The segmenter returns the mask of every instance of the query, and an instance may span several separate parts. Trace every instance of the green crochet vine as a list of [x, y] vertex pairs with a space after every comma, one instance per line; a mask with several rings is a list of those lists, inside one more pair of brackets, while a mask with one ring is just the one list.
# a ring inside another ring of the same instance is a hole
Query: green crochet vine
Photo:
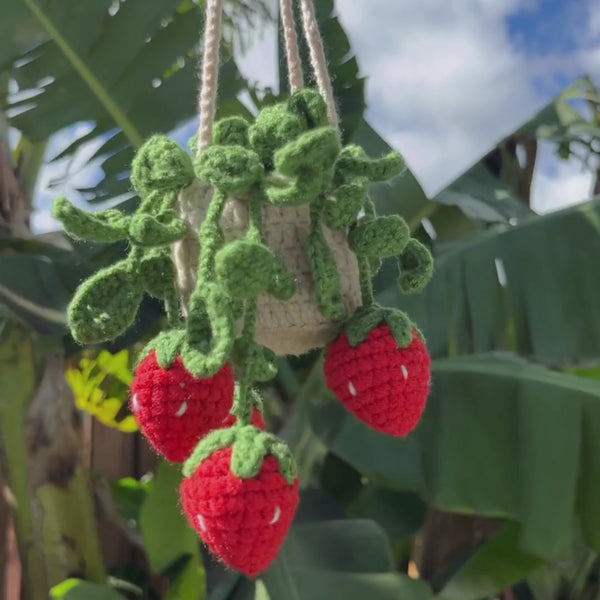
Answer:
[[[83, 212], [61, 197], [55, 203], [53, 212], [71, 236], [96, 242], [129, 241], [129, 257], [96, 273], [79, 287], [67, 311], [72, 335], [79, 343], [98, 343], [120, 336], [134, 321], [144, 293], [163, 300], [171, 329], [156, 336], [141, 356], [155, 349], [158, 363], [167, 368], [180, 355], [187, 370], [197, 377], [212, 377], [228, 360], [237, 366], [237, 383], [232, 413], [237, 417], [237, 427], [209, 435], [190, 460], [189, 471], [210, 450], [234, 443], [233, 468], [246, 475], [257, 470], [266, 451], [275, 454], [288, 478], [292, 476], [291, 457], [265, 433], [252, 448], [249, 439], [258, 439], [250, 424], [252, 409], [258, 401], [251, 384], [272, 378], [276, 373], [274, 353], [256, 343], [254, 333], [260, 296], [267, 293], [284, 302], [295, 294], [294, 275], [263, 239], [262, 212], [265, 205], [310, 207], [310, 234], [304, 249], [312, 272], [317, 307], [326, 318], [342, 322], [346, 317], [338, 270], [323, 228], [347, 232], [349, 247], [357, 256], [363, 305], [347, 322], [346, 330], [351, 346], [360, 343], [381, 321], [387, 322], [400, 348], [409, 344], [414, 325], [404, 313], [376, 305], [371, 280], [385, 258], [397, 257], [400, 288], [408, 294], [422, 289], [432, 274], [433, 263], [428, 249], [411, 236], [406, 222], [398, 215], [378, 217], [368, 194], [370, 182], [387, 180], [403, 172], [404, 162], [397, 152], [372, 160], [356, 145], [342, 146], [338, 131], [328, 125], [326, 104], [315, 90], [302, 90], [280, 104], [263, 108], [252, 124], [240, 117], [228, 117], [214, 124], [212, 144], [193, 159], [174, 142], [160, 135], [150, 138], [133, 159], [131, 182], [141, 201], [133, 216], [114, 209], [93, 213]], [[198, 233], [200, 250], [196, 284], [191, 294], [185, 323], [181, 320], [170, 246], [187, 235], [187, 226], [177, 213], [177, 195], [196, 178], [214, 190]], [[223, 210], [231, 197], [248, 202], [248, 228], [240, 237], [227, 241], [222, 228]]]

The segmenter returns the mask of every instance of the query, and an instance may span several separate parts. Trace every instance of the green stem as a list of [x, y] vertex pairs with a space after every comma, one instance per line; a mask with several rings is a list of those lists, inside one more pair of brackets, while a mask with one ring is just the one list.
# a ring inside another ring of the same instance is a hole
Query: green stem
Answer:
[[205, 284], [214, 281], [215, 275], [215, 257], [219, 247], [222, 234], [220, 227], [220, 220], [227, 198], [226, 194], [215, 188], [215, 190], [205, 218], [200, 228], [199, 235], [200, 246], [202, 250], [198, 270], [198, 275], [196, 289]]
[[[258, 299], [246, 300], [244, 319], [244, 326], [240, 337], [239, 344], [241, 351], [239, 358], [242, 363], [242, 372], [231, 412], [235, 415], [240, 425], [246, 425], [250, 423], [252, 415], [253, 402], [249, 394], [251, 383], [251, 374], [253, 370], [252, 360], [256, 345], [254, 339], [255, 329], [258, 312]], [[249, 226], [246, 236], [248, 240], [263, 244], [262, 233], [262, 219], [261, 204], [263, 197], [260, 190], [256, 190], [252, 195], [249, 208]]]
[[363, 205], [365, 216], [376, 217], [376, 209], [373, 200], [369, 197], [367, 197]]
[[261, 192], [257, 191], [252, 196], [249, 207], [249, 226], [247, 234], [247, 238], [248, 240], [260, 243], [264, 243], [262, 232], [262, 209], [261, 209], [263, 198]]
[[250, 424], [252, 415], [253, 402], [248, 393], [251, 385], [252, 361], [252, 353], [255, 346], [254, 337], [254, 333], [258, 309], [258, 304], [257, 299], [247, 300], [244, 318], [244, 325], [240, 340], [240, 347], [243, 349], [240, 356], [242, 364], [242, 371], [239, 383], [237, 387], [231, 413], [236, 416], [238, 425], [246, 425]]
[[314, 282], [316, 303], [321, 313], [329, 319], [342, 319], [345, 313], [342, 297], [340, 279], [336, 263], [330, 248], [324, 236], [322, 225], [325, 196], [321, 196], [310, 206], [311, 231], [309, 236], [307, 248], [308, 256]]
[[143, 257], [145, 253], [145, 249], [139, 246], [133, 245], [131, 249], [127, 259], [132, 266], [135, 267], [139, 264]]
[[119, 126], [134, 148], [139, 148], [143, 142], [143, 138], [134, 125], [120, 108], [105, 88], [75, 51], [44, 11], [34, 0], [23, 0], [27, 6], [50, 36], [78, 74], [84, 81], [115, 122]]
[[375, 304], [373, 289], [371, 278], [371, 269], [368, 257], [357, 257], [359, 269], [359, 279], [362, 301], [364, 307], [368, 307]]
[[228, 196], [219, 190], [215, 189], [205, 218], [200, 228], [199, 235], [201, 253], [196, 284], [189, 300], [189, 315], [187, 321], [187, 333], [188, 349], [183, 350], [182, 357], [187, 369], [198, 377], [208, 377], [217, 372], [228, 358], [233, 345], [234, 335], [234, 325], [231, 309], [230, 301], [215, 281], [215, 258], [223, 237], [220, 227], [220, 219]]

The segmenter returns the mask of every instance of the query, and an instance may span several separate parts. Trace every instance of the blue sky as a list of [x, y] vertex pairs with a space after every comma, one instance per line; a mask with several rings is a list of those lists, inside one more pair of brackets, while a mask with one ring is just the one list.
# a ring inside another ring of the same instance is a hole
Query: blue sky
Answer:
[[[402, 153], [428, 193], [433, 195], [471, 165], [501, 138], [512, 131], [571, 82], [584, 73], [592, 75], [600, 86], [600, 0], [407, 0], [336, 0], [336, 9], [348, 33], [363, 73], [367, 78], [368, 118], [384, 137]], [[545, 212], [589, 197], [591, 176], [574, 163], [557, 163], [550, 148], [542, 147], [533, 188], [534, 207]], [[248, 78], [266, 85], [274, 85], [276, 80], [275, 31], [267, 30], [246, 56], [239, 58], [240, 67]], [[38, 200], [41, 210], [36, 218], [38, 229], [52, 227], [45, 209], [50, 195], [41, 187]], [[45, 180], [56, 177], [64, 167], [54, 166], [45, 173]], [[65, 142], [65, 133], [51, 144], [50, 153]]]
[[506, 23], [509, 38], [516, 47], [523, 51], [534, 55], [539, 54], [566, 53], [576, 51], [590, 41], [580, 34], [586, 31], [590, 14], [591, 4], [580, 0], [541, 0], [524, 6], [507, 16]]

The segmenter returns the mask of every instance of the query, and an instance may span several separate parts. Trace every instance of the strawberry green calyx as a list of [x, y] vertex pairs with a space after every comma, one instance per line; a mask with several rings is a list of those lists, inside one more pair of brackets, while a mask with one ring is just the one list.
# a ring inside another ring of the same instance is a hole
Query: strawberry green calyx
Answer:
[[180, 354], [185, 338], [185, 329], [174, 329], [167, 331], [161, 332], [144, 347], [137, 357], [138, 364], [152, 352], [156, 352], [156, 360], [160, 367], [164, 369], [168, 369]]
[[232, 449], [231, 470], [232, 474], [241, 479], [251, 479], [257, 476], [264, 462], [265, 457], [269, 455], [274, 457], [278, 463], [279, 471], [288, 484], [292, 484], [296, 478], [296, 465], [289, 447], [281, 440], [269, 433], [260, 430], [252, 425], [234, 425], [232, 428], [215, 430], [199, 442], [189, 459], [184, 464], [183, 471], [184, 477], [190, 477], [202, 462], [215, 452], [231, 445]]
[[[415, 326], [407, 315], [400, 310], [384, 308], [377, 305], [364, 306], [357, 310], [346, 326], [345, 332], [349, 343], [351, 347], [355, 347], [365, 340], [371, 331], [382, 323], [386, 323], [389, 327], [398, 348], [403, 348], [408, 346], [412, 340], [412, 331], [418, 331]], [[419, 336], [422, 337], [419, 331]]]

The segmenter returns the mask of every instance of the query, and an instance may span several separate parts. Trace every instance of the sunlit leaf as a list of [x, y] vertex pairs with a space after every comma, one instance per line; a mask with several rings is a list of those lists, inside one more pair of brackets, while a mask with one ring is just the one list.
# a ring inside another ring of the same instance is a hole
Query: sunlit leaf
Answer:
[[106, 426], [128, 433], [137, 431], [138, 427], [133, 416], [129, 414], [119, 419], [128, 397], [128, 389], [133, 377], [129, 364], [129, 350], [123, 350], [114, 355], [104, 349], [95, 358], [83, 357], [80, 361], [78, 367], [67, 369], [65, 377], [72, 390], [77, 408], [89, 413]]

